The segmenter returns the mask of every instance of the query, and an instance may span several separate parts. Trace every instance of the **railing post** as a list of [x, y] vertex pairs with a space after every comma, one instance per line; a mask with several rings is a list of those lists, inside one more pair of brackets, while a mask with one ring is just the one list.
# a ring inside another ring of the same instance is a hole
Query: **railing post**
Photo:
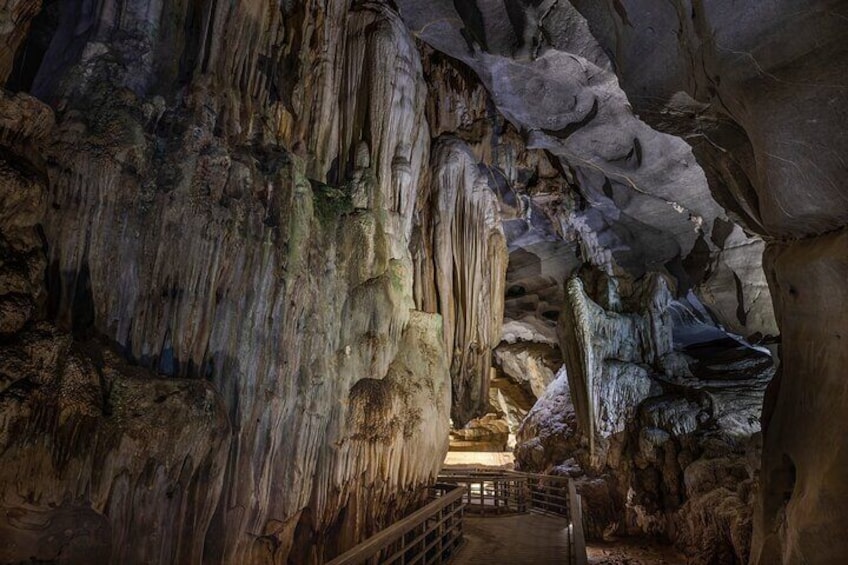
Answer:
[[521, 501], [521, 511], [525, 513], [528, 509], [528, 498], [529, 482], [526, 476], [521, 481], [521, 487], [520, 491]]
[[580, 497], [577, 493], [573, 480], [569, 479], [568, 483], [569, 499], [569, 506], [575, 559], [574, 560], [575, 565], [587, 565], [587, 557], [585, 541], [585, 536], [583, 528], [582, 503]]

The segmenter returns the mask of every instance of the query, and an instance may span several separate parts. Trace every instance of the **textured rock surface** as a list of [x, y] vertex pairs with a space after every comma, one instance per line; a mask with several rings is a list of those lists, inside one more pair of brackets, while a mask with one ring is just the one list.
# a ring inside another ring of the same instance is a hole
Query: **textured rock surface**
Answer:
[[698, 295], [726, 330], [754, 340], [779, 335], [767, 281], [759, 260], [765, 248], [765, 244], [759, 239], [746, 237], [737, 225], [724, 242], [723, 249], [716, 257], [706, 278], [696, 289]]
[[724, 213], [709, 195], [704, 174], [696, 164], [690, 148], [682, 140], [653, 131], [634, 116], [614, 74], [610, 60], [593, 37], [585, 20], [566, 2], [545, 2], [512, 7], [500, 2], [472, 2], [454, 6], [444, 2], [423, 3], [399, 1], [400, 10], [411, 29], [431, 45], [474, 68], [505, 118], [529, 133], [531, 147], [546, 149], [562, 161], [593, 206], [583, 219], [598, 240], [600, 246], [612, 251], [619, 264], [641, 273], [689, 255], [698, 240], [707, 240], [715, 220]]
[[35, 18], [42, 6], [42, 0], [4, 0], [0, 6], [0, 82], [5, 83], [12, 71], [16, 56], [30, 29], [31, 21]]
[[518, 384], [523, 384], [537, 398], [543, 395], [547, 387], [554, 379], [556, 373], [562, 365], [561, 355], [557, 349], [546, 345], [532, 343], [526, 344], [501, 344], [495, 352], [495, 360], [505, 374]]
[[[777, 1], [743, 8], [727, 2], [655, 7], [638, 1], [617, 12], [612, 3], [577, 2], [601, 44], [616, 55], [618, 74], [635, 107], [652, 123], [688, 136], [707, 174], [714, 194], [746, 227], [788, 240], [803, 239], [803, 243], [775, 245], [775, 249], [804, 247], [793, 259], [794, 293], [780, 282], [781, 262], [766, 267], [782, 337], [780, 373], [764, 410], [765, 434], [761, 488], [752, 562], [840, 561], [848, 554], [845, 537], [822, 525], [825, 498], [845, 507], [844, 480], [828, 474], [815, 445], [819, 440], [828, 454], [844, 452], [844, 435], [827, 415], [834, 413], [833, 399], [842, 395], [827, 384], [839, 381], [842, 347], [838, 343], [841, 297], [831, 281], [841, 267], [819, 268], [822, 254], [836, 253], [831, 234], [843, 230], [848, 212], [841, 187], [844, 176], [846, 76], [843, 71], [848, 54], [844, 39], [848, 24], [848, 7], [841, 1], [812, 2], [799, 9], [792, 1]], [[822, 315], [812, 322], [815, 305], [781, 316], [781, 309], [806, 295], [820, 301]], [[680, 90], [699, 102], [685, 110], [670, 103]], [[828, 514], [828, 525], [844, 522], [843, 510]]]
[[[49, 323], [35, 321], [44, 309], [46, 260], [40, 226], [45, 208], [47, 178], [40, 152], [52, 129], [53, 117], [50, 109], [26, 95], [0, 97], [0, 142], [4, 147], [0, 193], [0, 242], [3, 252], [0, 273], [0, 448], [3, 462], [0, 483], [4, 519], [0, 523], [0, 559], [7, 562], [68, 560], [75, 563], [90, 560], [105, 562], [201, 561], [203, 540], [221, 491], [230, 427], [220, 396], [206, 381], [167, 380], [125, 364], [113, 352], [97, 343], [81, 345]], [[149, 539], [147, 544], [129, 544], [137, 535]]]
[[[91, 9], [63, 2], [58, 28], [32, 89], [56, 104], [59, 124], [46, 145], [46, 216], [42, 225], [49, 251], [47, 315], [78, 335], [103, 334], [128, 360], [173, 379], [162, 381], [140, 371], [140, 383], [125, 394], [110, 362], [58, 360], [45, 368], [52, 388], [76, 387], [100, 400], [76, 401], [85, 420], [60, 429], [56, 448], [38, 452], [4, 449], [4, 478], [10, 505], [29, 500], [28, 515], [61, 524], [79, 515], [92, 523], [88, 536], [115, 562], [305, 562], [332, 556], [417, 502], [416, 487], [433, 479], [446, 450], [450, 399], [440, 317], [414, 312], [412, 256], [408, 250], [420, 177], [428, 160], [429, 134], [423, 119], [426, 91], [417, 48], [396, 14], [377, 2], [350, 10], [341, 3], [274, 6], [262, 2], [139, 4], [124, 8], [107, 1]], [[12, 429], [40, 426], [52, 403], [8, 391], [20, 407], [3, 411]], [[9, 526], [21, 552], [34, 542], [25, 517]], [[19, 333], [3, 347], [9, 358], [28, 360], [19, 349], [37, 338]], [[3, 315], [3, 325], [16, 332], [25, 320]], [[138, 428], [158, 440], [128, 442]], [[55, 467], [67, 458], [77, 461], [67, 475]], [[72, 489], [62, 486], [74, 472], [82, 478]], [[73, 506], [54, 511], [67, 494]], [[76, 348], [64, 336], [60, 352]], [[43, 277], [44, 258], [31, 276]], [[87, 445], [74, 439], [84, 427]], [[41, 491], [20, 483], [24, 475]], [[28, 220], [16, 209], [13, 222]]]
[[[809, 2], [801, 9], [789, 0], [740, 7], [730, 2], [693, 3], [591, 2], [520, 4], [482, 1], [464, 3], [400, 1], [401, 13], [425, 41], [474, 67], [507, 118], [529, 131], [533, 140], [570, 164], [593, 207], [581, 216], [585, 247], [597, 265], [608, 263], [609, 254], [631, 271], [663, 264], [673, 269], [675, 255], [686, 274], [674, 273], [678, 280], [708, 281], [697, 290], [727, 328], [744, 335], [772, 334], [771, 314], [758, 305], [762, 279], [760, 274], [739, 275], [757, 260], [756, 239], [717, 258], [716, 248], [722, 248], [728, 218], [752, 232], [793, 239], [818, 236], [845, 226], [846, 209], [840, 185], [844, 172], [844, 127], [846, 6], [840, 1]], [[787, 561], [816, 554], [792, 541], [821, 533], [813, 517], [799, 510], [786, 522], [777, 506], [766, 504], [762, 537], [755, 545], [755, 562]], [[774, 389], [774, 403], [790, 404], [797, 392], [809, 375], [794, 370], [829, 355], [802, 348], [807, 339], [782, 324], [797, 324], [796, 318], [776, 316], [783, 335], [782, 362], [794, 358]], [[796, 419], [782, 410], [774, 417], [808, 437], [834, 437], [813, 418]], [[648, 131], [629, 113], [619, 85], [643, 120], [660, 130], [684, 137], [693, 146], [691, 154], [677, 142]], [[778, 431], [772, 444], [766, 441], [764, 461], [779, 476], [786, 476]], [[682, 163], [692, 164], [692, 154], [703, 164], [703, 178], [676, 172]], [[791, 468], [817, 468], [817, 459], [809, 454]], [[844, 554], [843, 540], [828, 535], [827, 547]], [[781, 487], [766, 487], [761, 500], [781, 496]], [[816, 483], [815, 492], [826, 493], [835, 480]], [[827, 407], [831, 393], [810, 401]], [[794, 504], [811, 512], [816, 505], [799, 500]], [[715, 201], [727, 211], [716, 212]]]
[[762, 493], [758, 501], [757, 527], [752, 560], [757, 563], [815, 560], [838, 562], [848, 554], [840, 519], [848, 490], [841, 469], [845, 463], [844, 419], [831, 417], [840, 411], [845, 394], [844, 366], [847, 361], [843, 340], [846, 327], [845, 275], [848, 238], [843, 230], [822, 237], [774, 246], [767, 251], [767, 259], [778, 319], [782, 329], [781, 373], [771, 397], [764, 410], [765, 440], [761, 475]]
[[515, 453], [517, 465], [523, 469], [545, 471], [553, 464], [559, 464], [567, 459], [582, 446], [583, 438], [578, 430], [577, 421], [566, 372], [564, 368], [550, 384], [524, 420], [518, 434]]
[[[644, 284], [645, 299], [642, 303], [644, 313], [629, 314], [607, 311], [588, 296], [580, 278], [572, 277], [566, 284], [566, 304], [560, 319], [561, 343], [576, 411], [582, 427], [589, 440], [592, 457], [599, 457], [598, 466], [604, 466], [604, 452], [595, 453], [595, 444], [623, 431], [640, 403], [657, 392], [650, 377], [652, 372], [667, 371], [670, 378], [679, 377], [678, 367], [668, 359], [673, 357], [669, 307], [671, 298], [665, 279], [658, 277], [647, 279]], [[610, 279], [607, 288], [609, 304], [622, 310], [621, 300], [614, 285], [614, 280]]]
[[584, 317], [596, 342], [584, 351], [612, 351], [621, 359], [612, 363], [585, 358], [596, 365], [590, 405], [595, 439], [593, 446], [581, 428], [566, 375], [563, 371], [526, 417], [517, 436], [516, 465], [522, 469], [568, 475], [577, 478], [578, 489], [584, 495], [588, 534], [597, 539], [619, 535], [652, 534], [672, 540], [692, 563], [744, 563], [750, 550], [753, 496], [759, 452], [759, 418], [764, 392], [774, 370], [769, 355], [729, 340], [689, 346], [685, 356], [675, 352], [666, 356], [676, 360], [673, 370], [668, 373], [641, 363], [642, 373], [626, 369], [627, 351], [651, 354], [651, 343], [628, 349], [624, 347], [633, 336], [645, 336], [647, 332], [624, 331], [628, 324], [646, 320], [637, 316], [608, 313], [592, 302]]
[[429, 208], [422, 211], [422, 242], [418, 248], [419, 302], [425, 310], [436, 305], [444, 320], [445, 349], [451, 353], [451, 376], [453, 387], [452, 415], [455, 425], [460, 426], [485, 411], [488, 401], [492, 350], [500, 338], [503, 318], [504, 280], [507, 263], [507, 252], [496, 194], [490, 189], [487, 177], [482, 174], [472, 152], [464, 142], [454, 138], [440, 138], [434, 142], [430, 175]]
[[30, 559], [113, 562], [199, 562], [203, 556], [205, 531], [209, 527], [222, 487], [230, 430], [225, 408], [213, 387], [204, 381], [164, 379], [122, 364], [114, 354], [98, 348], [92, 356], [73, 344], [70, 338], [43, 324], [36, 324], [5, 344], [0, 354], [6, 385], [0, 395], [3, 415], [0, 438], [3, 455], [3, 468], [0, 480], [4, 521], [0, 522], [0, 558], [5, 562], [22, 562]]
[[507, 450], [510, 429], [507, 421], [492, 413], [469, 421], [463, 428], [452, 430], [451, 435], [450, 447], [451, 451], [482, 451], [503, 452]]
[[[674, 538], [694, 562], [794, 562], [839, 562], [848, 552], [840, 529], [848, 495], [841, 473], [845, 431], [831, 419], [841, 411], [843, 235], [848, 210], [843, 197], [848, 9], [842, 0], [764, 2], [526, 1], [120, 1], [0, 0], [0, 82], [51, 104], [3, 93], [0, 103], [0, 370], [3, 535], [5, 560], [78, 556], [124, 562], [312, 562], [331, 556], [419, 501], [415, 487], [433, 478], [446, 445], [448, 414], [459, 425], [494, 408], [513, 432], [525, 414], [518, 453], [522, 465], [579, 477], [593, 534], [649, 532]], [[780, 350], [782, 367], [764, 405], [762, 472], [757, 476], [759, 413], [770, 362], [725, 331]]]

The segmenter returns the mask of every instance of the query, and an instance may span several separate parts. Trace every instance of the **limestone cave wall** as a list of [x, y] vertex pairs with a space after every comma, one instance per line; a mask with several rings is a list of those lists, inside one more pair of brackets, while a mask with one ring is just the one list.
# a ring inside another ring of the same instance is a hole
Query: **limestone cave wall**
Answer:
[[3, 234], [20, 266], [4, 288], [3, 488], [5, 560], [55, 559], [67, 544], [114, 562], [310, 562], [333, 556], [417, 503], [417, 487], [433, 480], [446, 450], [451, 391], [440, 316], [415, 310], [410, 242], [420, 179], [429, 160], [429, 131], [424, 118], [426, 88], [417, 47], [396, 13], [381, 4], [239, 2], [47, 3], [44, 10], [57, 10], [58, 23], [30, 89], [53, 109], [22, 95], [4, 98], [5, 145], [9, 151]]
[[676, 541], [693, 563], [839, 562], [848, 552], [840, 527], [846, 495], [842, 384], [846, 215], [844, 196], [848, 7], [843, 0], [734, 2], [362, 0], [126, 1], [0, 0], [0, 413], [1, 560], [250, 563], [321, 563], [419, 503], [418, 487], [434, 479], [447, 448], [449, 427], [480, 423], [515, 434], [520, 467], [575, 476], [585, 496], [591, 535], [651, 534]]

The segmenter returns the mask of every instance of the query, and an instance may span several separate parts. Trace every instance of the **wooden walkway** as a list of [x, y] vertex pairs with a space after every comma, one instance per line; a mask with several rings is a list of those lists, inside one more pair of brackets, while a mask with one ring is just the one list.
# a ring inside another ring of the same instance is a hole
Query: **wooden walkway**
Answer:
[[565, 564], [569, 562], [568, 522], [565, 518], [534, 513], [516, 515], [476, 517], [466, 514], [464, 518], [464, 534], [466, 543], [450, 564], [454, 565], [544, 565]]
[[446, 469], [439, 476], [440, 482], [429, 488], [429, 503], [330, 561], [327, 565], [440, 565], [448, 563], [455, 565], [587, 565], [587, 559], [583, 528], [582, 503], [573, 481], [566, 477], [539, 475], [502, 470]]

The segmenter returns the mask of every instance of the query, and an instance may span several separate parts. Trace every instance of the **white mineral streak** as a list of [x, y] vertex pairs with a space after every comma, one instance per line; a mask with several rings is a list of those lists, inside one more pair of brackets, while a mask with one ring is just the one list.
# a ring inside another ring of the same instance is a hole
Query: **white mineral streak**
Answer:
[[644, 285], [644, 293], [638, 303], [644, 304], [642, 312], [625, 314], [607, 311], [589, 298], [580, 279], [575, 276], [566, 282], [566, 302], [560, 318], [560, 338], [575, 408], [582, 431], [588, 436], [593, 455], [597, 438], [606, 438], [625, 429], [627, 421], [633, 418], [634, 411], [643, 400], [657, 391], [650, 376], [652, 367], [658, 372], [663, 372], [663, 360], [672, 353], [671, 325], [668, 310], [671, 297], [664, 278], [652, 275]]
[[[329, 551], [357, 541], [392, 511], [402, 511], [417, 486], [433, 481], [445, 451], [450, 400], [440, 317], [414, 312], [409, 244], [419, 187], [429, 156], [429, 133], [424, 117], [426, 87], [416, 46], [398, 17], [382, 3], [366, 3], [348, 12], [341, 2], [311, 3], [303, 9], [321, 18], [287, 21], [271, 3], [220, 3], [209, 13], [197, 77], [188, 94], [184, 132], [155, 142], [168, 144], [169, 153], [156, 163], [146, 123], [135, 122], [131, 110], [142, 101], [127, 93], [127, 105], [87, 110], [109, 125], [122, 119], [123, 131], [90, 132], [70, 114], [63, 123], [51, 174], [53, 213], [48, 220], [51, 259], [61, 283], [60, 316], [70, 327], [80, 315], [70, 306], [89, 293], [95, 327], [141, 363], [172, 376], [207, 377], [223, 395], [233, 429], [223, 491], [206, 538], [206, 559], [235, 563], [286, 562], [298, 527]], [[461, 296], [463, 308], [486, 296], [503, 297], [502, 284], [488, 288], [488, 265], [506, 266], [496, 239], [499, 221], [476, 178], [458, 186], [457, 204], [469, 200], [456, 220], [452, 244], [476, 273]], [[466, 373], [488, 362], [488, 347], [500, 332], [500, 306], [487, 303], [469, 329], [458, 325], [450, 309], [451, 343], [458, 332], [465, 345], [482, 344], [483, 354], [465, 359]], [[271, 100], [262, 57], [277, 61], [288, 55], [305, 66], [288, 106]], [[298, 157], [298, 141], [308, 139], [308, 163]], [[96, 54], [84, 63], [89, 70], [109, 62]], [[307, 54], [297, 49], [304, 37], [318, 45]], [[470, 232], [478, 228], [482, 234], [478, 244], [466, 247]], [[238, 140], [265, 140], [263, 145], [239, 145]], [[267, 123], [274, 116], [276, 133]]]
[[486, 177], [480, 173], [475, 159], [465, 143], [453, 138], [442, 138], [433, 146], [431, 193], [433, 204], [433, 249], [435, 268], [435, 285], [438, 297], [438, 308], [444, 319], [444, 341], [447, 352], [451, 352], [451, 376], [453, 384], [454, 420], [460, 423], [466, 422], [488, 403], [488, 381], [492, 350], [500, 340], [503, 319], [504, 285], [508, 256], [497, 198], [488, 185]]

